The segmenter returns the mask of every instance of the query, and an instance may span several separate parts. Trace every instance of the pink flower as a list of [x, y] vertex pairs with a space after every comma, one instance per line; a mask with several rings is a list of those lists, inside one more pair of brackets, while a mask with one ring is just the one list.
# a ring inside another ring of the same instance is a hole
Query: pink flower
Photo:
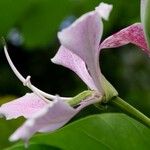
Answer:
[[[100, 45], [100, 43], [103, 32], [103, 27], [102, 18], [107, 20], [110, 12], [112, 8], [112, 5], [102, 3], [93, 11], [89, 12], [85, 14], [75, 21], [72, 25], [58, 33], [58, 37], [60, 41], [61, 45], [56, 55], [52, 60], [52, 62], [61, 65], [70, 69], [76, 73], [85, 83], [90, 89], [98, 93], [99, 98], [93, 94], [87, 97], [81, 102], [79, 107], [74, 108], [67, 103], [72, 99], [56, 96], [51, 95], [44, 92], [38, 89], [31, 84], [29, 75], [26, 80], [22, 76], [17, 70], [13, 64], [8, 54], [6, 47], [4, 47], [6, 56], [10, 65], [12, 69], [19, 79], [23, 82], [25, 86], [29, 87], [33, 92], [11, 102], [4, 104], [0, 107], [0, 114], [4, 116], [8, 119], [16, 118], [20, 116], [24, 116], [27, 120], [10, 138], [11, 141], [15, 141], [19, 139], [22, 139], [27, 142], [30, 137], [37, 132], [48, 132], [53, 131], [61, 127], [65, 124], [75, 115], [83, 108], [93, 103], [100, 102], [103, 96], [107, 94], [104, 82], [104, 78], [100, 70], [99, 61], [99, 54], [101, 49], [117, 47], [130, 43], [132, 43], [142, 48], [145, 52], [149, 54], [149, 50], [146, 43], [143, 31], [142, 25], [139, 23], [134, 24], [105, 39]], [[118, 93], [114, 90], [114, 94]]]

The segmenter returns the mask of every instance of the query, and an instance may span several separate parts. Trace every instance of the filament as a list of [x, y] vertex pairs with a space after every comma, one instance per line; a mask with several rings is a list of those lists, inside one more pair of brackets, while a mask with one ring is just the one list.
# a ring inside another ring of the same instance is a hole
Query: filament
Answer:
[[[49, 94], [39, 89], [33, 85], [31, 84], [30, 79], [31, 77], [29, 76], [25, 79], [19, 72], [16, 68], [11, 59], [7, 50], [7, 46], [5, 45], [4, 44], [4, 49], [5, 55], [9, 64], [11, 68], [14, 73], [23, 84], [23, 85], [28, 87], [30, 89], [37, 94], [49, 99], [52, 100], [56, 99], [57, 96]], [[65, 97], [61, 97], [62, 100], [67, 100], [71, 98]]]

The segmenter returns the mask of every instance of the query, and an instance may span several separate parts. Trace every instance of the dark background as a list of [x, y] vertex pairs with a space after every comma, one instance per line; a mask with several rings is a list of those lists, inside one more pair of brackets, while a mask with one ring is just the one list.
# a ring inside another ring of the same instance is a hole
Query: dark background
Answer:
[[[62, 67], [51, 63], [50, 59], [55, 55], [60, 45], [56, 35], [58, 31], [72, 23], [77, 18], [84, 13], [93, 10], [102, 0], [54, 0], [56, 1], [48, 0], [0, 0], [0, 37], [3, 36], [7, 41], [9, 52], [14, 63], [23, 76], [31, 75], [32, 76], [31, 80], [34, 85], [47, 92], [53, 94], [58, 94], [62, 96], [73, 96], [86, 89], [86, 85], [71, 71]], [[119, 93], [124, 99], [150, 117], [150, 77], [149, 79], [150, 71], [150, 59], [141, 50], [134, 46], [129, 44], [129, 45], [120, 48], [114, 49], [103, 50], [100, 57], [101, 70], [107, 79], [112, 83]], [[108, 2], [114, 6], [108, 22], [104, 21], [104, 32], [102, 40], [113, 33], [114, 33], [123, 28], [136, 22], [140, 22], [140, 0], [103, 0], [103, 2]], [[29, 91], [15, 76], [11, 70], [7, 62], [1, 44], [0, 51], [0, 105], [22, 95]], [[8, 139], [9, 135], [13, 132], [22, 121], [22, 119], [7, 121], [0, 119], [0, 148], [9, 146]]]

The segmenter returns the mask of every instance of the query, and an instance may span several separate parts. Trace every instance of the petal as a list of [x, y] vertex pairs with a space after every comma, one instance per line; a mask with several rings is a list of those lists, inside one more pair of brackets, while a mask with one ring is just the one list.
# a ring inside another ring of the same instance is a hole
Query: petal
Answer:
[[109, 18], [110, 13], [113, 7], [112, 5], [105, 3], [101, 2], [103, 3], [99, 3], [101, 4], [97, 7], [95, 9], [103, 19], [108, 20]]
[[99, 61], [99, 45], [103, 29], [101, 18], [97, 12], [96, 11], [92, 11], [92, 12], [87, 13], [82, 16], [73, 23], [72, 25], [58, 33], [58, 37], [62, 45], [80, 57], [85, 63], [91, 76], [92, 77], [97, 88], [97, 90], [98, 88], [101, 92], [102, 90], [100, 82], [100, 78]]
[[138, 23], [136, 23], [120, 31], [104, 40], [101, 45], [101, 49], [104, 48], [113, 48], [122, 46], [127, 44], [130, 43], [134, 44], [141, 48], [147, 53], [149, 54], [150, 52], [148, 48], [144, 34], [143, 28], [142, 24]]
[[69, 121], [78, 111], [77, 111], [68, 104], [61, 100], [56, 100], [50, 105], [48, 105], [46, 106], [38, 112], [31, 118], [26, 121], [21, 127], [17, 129], [15, 133], [10, 137], [10, 141], [15, 141], [21, 139], [25, 141], [29, 141], [28, 140], [32, 135], [38, 131], [44, 132], [48, 132], [53, 131], [61, 127]]
[[16, 118], [22, 116], [24, 116], [26, 118], [30, 118], [31, 116], [42, 108], [46, 106], [48, 104], [36, 95], [33, 93], [27, 93], [26, 95], [13, 101], [7, 103], [2, 105], [0, 108], [0, 114], [1, 116], [5, 116], [7, 120], [8, 119], [11, 119]]
[[65, 102], [59, 99], [59, 98], [56, 100], [50, 105], [48, 105], [42, 109], [31, 118], [26, 121], [21, 127], [16, 130], [14, 134], [11, 135], [10, 140], [11, 141], [15, 141], [21, 139], [25, 141], [27, 143], [30, 137], [37, 132], [48, 132], [53, 131], [61, 127], [65, 124], [82, 109], [87, 106], [91, 104], [99, 102], [102, 100], [102, 96], [98, 95], [98, 99], [96, 94], [94, 93], [93, 95], [82, 102], [81, 103], [79, 107], [75, 109], [70, 106]]
[[143, 24], [144, 22], [145, 13], [146, 9], [145, 11], [148, 0], [141, 0], [141, 20]]
[[54, 57], [54, 58], [51, 59], [53, 63], [61, 65], [70, 69], [76, 73], [87, 85], [90, 89], [94, 90], [98, 90], [97, 89], [93, 81], [93, 80], [89, 74], [84, 61], [78, 56], [66, 48], [62, 46], [61, 46], [58, 51]]

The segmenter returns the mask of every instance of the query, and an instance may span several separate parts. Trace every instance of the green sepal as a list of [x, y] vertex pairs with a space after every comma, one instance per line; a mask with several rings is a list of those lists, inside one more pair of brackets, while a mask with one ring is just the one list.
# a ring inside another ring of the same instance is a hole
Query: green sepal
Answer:
[[103, 86], [104, 93], [103, 97], [102, 102], [106, 103], [115, 97], [118, 96], [118, 92], [117, 91], [107, 79], [102, 75], [102, 80], [101, 78], [102, 84], [102, 88]]
[[74, 97], [67, 101], [69, 105], [73, 107], [77, 105], [82, 101], [83, 101], [87, 98], [91, 96], [92, 96], [94, 91], [89, 90], [85, 90], [87, 91], [84, 91], [80, 93]]

